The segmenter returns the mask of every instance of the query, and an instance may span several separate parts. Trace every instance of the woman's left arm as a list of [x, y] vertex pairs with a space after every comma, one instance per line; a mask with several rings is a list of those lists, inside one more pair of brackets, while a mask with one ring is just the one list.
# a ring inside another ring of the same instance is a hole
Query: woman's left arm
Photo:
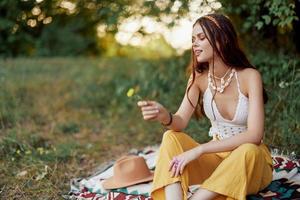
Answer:
[[264, 113], [263, 92], [263, 88], [262, 79], [260, 74], [257, 70], [248, 68], [250, 69], [246, 69], [245, 73], [247, 74], [247, 82], [249, 105], [249, 109], [247, 123], [247, 129], [246, 131], [231, 137], [222, 140], [216, 141], [212, 141], [203, 144], [195, 148], [196, 154], [211, 153], [219, 152], [230, 151], [236, 148], [242, 144], [247, 143], [260, 144], [263, 137], [264, 131]]

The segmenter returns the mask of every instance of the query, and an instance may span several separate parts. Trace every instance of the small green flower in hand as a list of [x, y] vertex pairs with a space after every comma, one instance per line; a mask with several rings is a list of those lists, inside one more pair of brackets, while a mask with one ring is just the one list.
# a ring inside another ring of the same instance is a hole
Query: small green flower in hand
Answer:
[[137, 94], [138, 88], [137, 89], [131, 88], [127, 91], [127, 97], [134, 99], [136, 101], [141, 100], [142, 99], [140, 95]]

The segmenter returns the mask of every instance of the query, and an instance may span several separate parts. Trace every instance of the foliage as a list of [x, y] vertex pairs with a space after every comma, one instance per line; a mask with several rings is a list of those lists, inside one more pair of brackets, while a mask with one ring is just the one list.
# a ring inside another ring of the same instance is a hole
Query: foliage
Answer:
[[255, 27], [259, 30], [265, 27], [265, 28], [269, 25], [291, 31], [292, 27], [292, 23], [294, 20], [298, 20], [295, 10], [295, 1], [278, 0], [274, 1], [266, 0], [258, 0], [252, 1], [222, 1], [226, 13], [231, 14], [238, 16], [243, 19], [241, 27], [243, 28], [243, 31], [247, 31], [251, 30], [251, 28]]
[[76, 0], [72, 1], [52, 0], [34, 1], [36, 0], [17, 1], [4, 0], [0, 2], [0, 55], [5, 56], [35, 55], [42, 56], [56, 56], [83, 55], [93, 55], [98, 54], [101, 50], [97, 45], [97, 26], [100, 24], [105, 24], [107, 32], [114, 33], [117, 31], [117, 25], [120, 20], [137, 13], [143, 14], [158, 15], [158, 8], [154, 2], [145, 2], [145, 6], [150, 6], [141, 13], [140, 5], [141, 1], [136, 1], [120, 0], [116, 1], [102, 0]]
[[[97, 29], [98, 25], [104, 25], [106, 33], [115, 34], [118, 29], [118, 24], [128, 17], [135, 16], [148, 16], [152, 17], [159, 22], [164, 22], [167, 26], [171, 27], [175, 25], [181, 17], [186, 15], [190, 9], [190, 2], [185, 0], [155, 1], [139, 1], [119, 0], [115, 1], [105, 0], [53, 0], [34, 1], [36, 0], [17, 1], [4, 0], [0, 2], [0, 55], [5, 57], [10, 56], [30, 55], [45, 56], [95, 55], [103, 52], [102, 45], [98, 45]], [[224, 12], [232, 17], [242, 33], [247, 34], [257, 33], [260, 36], [276, 38], [278, 34], [286, 33], [293, 34], [296, 30], [294, 22], [299, 19], [299, 12], [296, 13], [295, 1], [286, 1], [282, 0], [228, 1], [222, 1]], [[198, 5], [193, 5], [198, 7], [210, 6], [211, 1], [204, 1]], [[143, 35], [148, 34], [141, 27], [137, 32]], [[171, 9], [176, 5], [180, 5], [177, 10]], [[173, 19], [169, 21], [164, 20], [167, 16]]]
[[271, 54], [261, 50], [254, 53], [256, 54], [252, 56], [252, 60], [255, 66], [257, 66], [263, 75], [263, 78], [268, 95], [270, 99], [266, 106], [266, 141], [272, 146], [277, 146], [287, 154], [289, 154], [293, 151], [296, 151], [299, 156], [300, 151], [299, 147], [300, 135], [300, 112], [294, 112], [300, 109], [300, 100], [299, 96], [300, 80], [300, 72], [299, 67], [300, 63], [300, 59], [295, 59], [295, 55], [287, 55], [280, 52], [273, 54]]
[[239, 35], [245, 43], [246, 48], [251, 49], [256, 49], [261, 47], [275, 50], [282, 49], [299, 53], [300, 49], [300, 41], [297, 36], [300, 34], [300, 23], [299, 19], [300, 15], [300, 5], [297, 1], [287, 0], [258, 0], [252, 1], [248, 0], [244, 1], [225, 1], [221, 0], [223, 7], [223, 12], [227, 14], [233, 21], [236, 26]]
[[97, 16], [96, 4], [100, 5], [100, 2], [81, 0], [74, 2], [77, 8], [72, 10], [69, 6], [64, 6], [64, 1], [60, 0], [46, 0], [38, 2], [34, 0], [22, 1], [14, 1], [4, 0], [0, 2], [0, 31], [1, 29], [0, 40], [1, 44], [0, 49], [0, 55], [5, 56], [32, 55], [53, 56], [60, 55], [96, 54], [98, 51], [96, 47], [96, 38], [97, 40], [96, 26], [99, 22], [101, 15]]

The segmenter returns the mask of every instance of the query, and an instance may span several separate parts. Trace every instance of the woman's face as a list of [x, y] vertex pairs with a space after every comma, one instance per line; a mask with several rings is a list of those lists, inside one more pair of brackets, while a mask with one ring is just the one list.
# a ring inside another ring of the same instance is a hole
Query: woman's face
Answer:
[[192, 47], [197, 60], [197, 62], [209, 62], [213, 57], [213, 49], [205, 35], [202, 28], [197, 22], [193, 28], [192, 35]]

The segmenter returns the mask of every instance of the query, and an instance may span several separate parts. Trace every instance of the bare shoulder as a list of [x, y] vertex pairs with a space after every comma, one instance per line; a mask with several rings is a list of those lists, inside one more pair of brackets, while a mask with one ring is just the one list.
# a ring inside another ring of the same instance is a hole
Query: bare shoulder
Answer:
[[[195, 83], [197, 87], [198, 88], [199, 88], [201, 92], [205, 90], [203, 89], [207, 87], [207, 73], [205, 71], [201, 73], [196, 72], [195, 75], [194, 85]], [[190, 77], [190, 82], [192, 79], [192, 74]]]
[[240, 81], [244, 83], [244, 85], [248, 86], [254, 83], [258, 83], [258, 84], [262, 82], [262, 78], [261, 74], [257, 69], [251, 68], [247, 68], [243, 69], [238, 71], [238, 72], [240, 79]]
[[239, 79], [241, 92], [245, 94], [245, 96], [249, 97], [249, 91], [252, 89], [257, 90], [262, 87], [262, 78], [261, 74], [257, 69], [251, 68], [247, 68], [239, 70], [238, 69], [238, 73]]

